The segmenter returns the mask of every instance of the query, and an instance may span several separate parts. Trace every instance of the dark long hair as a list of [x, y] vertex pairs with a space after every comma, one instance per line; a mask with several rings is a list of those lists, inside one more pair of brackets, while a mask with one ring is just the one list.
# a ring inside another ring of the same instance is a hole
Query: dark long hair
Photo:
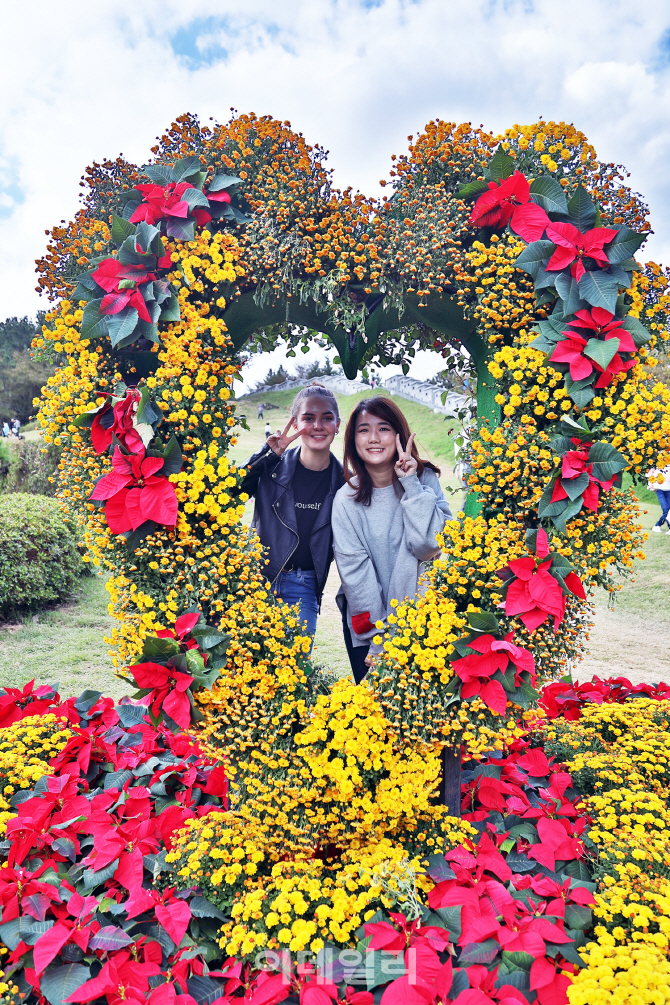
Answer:
[[[369, 507], [372, 497], [373, 483], [364, 463], [358, 455], [355, 444], [355, 431], [358, 417], [364, 411], [388, 423], [400, 438], [404, 450], [410, 437], [410, 427], [403, 413], [394, 401], [384, 396], [376, 396], [359, 402], [349, 418], [344, 435], [344, 449], [343, 464], [345, 477], [349, 485], [356, 489], [355, 502]], [[440, 475], [440, 469], [430, 462], [419, 457], [416, 443], [413, 441], [411, 454], [417, 460], [417, 474], [420, 475], [426, 467]], [[393, 481], [396, 493], [400, 496], [399, 480], [394, 470]]]

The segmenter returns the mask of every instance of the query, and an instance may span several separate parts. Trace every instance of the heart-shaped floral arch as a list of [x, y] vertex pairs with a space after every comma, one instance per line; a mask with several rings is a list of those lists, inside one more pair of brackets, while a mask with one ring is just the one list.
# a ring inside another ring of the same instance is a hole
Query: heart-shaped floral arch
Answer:
[[[147, 709], [174, 730], [195, 726], [225, 764], [231, 812], [212, 831], [206, 815], [153, 872], [160, 886], [163, 863], [185, 897], [201, 890], [234, 914], [218, 947], [236, 958], [233, 984], [259, 947], [321, 950], [329, 931], [337, 947], [352, 947], [371, 899], [366, 875], [384, 875], [381, 905], [403, 902], [402, 931], [373, 920], [365, 931], [377, 948], [413, 944], [414, 864], [428, 861], [432, 939], [458, 941], [458, 968], [440, 973], [439, 1000], [510, 1000], [566, 1001], [567, 967], [581, 965], [574, 945], [591, 922], [582, 837], [586, 823], [567, 796], [570, 776], [523, 740], [539, 721], [537, 684], [555, 678], [583, 653], [594, 588], [616, 591], [644, 542], [635, 497], [622, 479], [670, 461], [670, 393], [653, 375], [668, 322], [667, 271], [634, 259], [649, 229], [645, 204], [625, 187], [623, 169], [600, 163], [584, 136], [563, 123], [540, 122], [496, 137], [470, 127], [433, 121], [392, 165], [389, 198], [378, 201], [334, 189], [321, 152], [276, 119], [242, 116], [204, 130], [193, 116], [182, 116], [152, 150], [153, 162], [140, 168], [120, 159], [88, 168], [83, 206], [71, 224], [53, 230], [47, 254], [38, 265], [40, 287], [57, 300], [33, 349], [59, 364], [39, 403], [45, 439], [63, 447], [57, 495], [78, 519], [87, 560], [109, 573], [115, 663], [139, 686], [138, 705], [122, 706], [124, 724]], [[361, 687], [343, 679], [330, 688], [312, 662], [296, 613], [268, 593], [259, 540], [242, 525], [241, 473], [226, 455], [238, 423], [233, 390], [243, 351], [268, 350], [286, 338], [290, 351], [327, 338], [351, 377], [369, 362], [406, 364], [417, 348], [468, 350], [477, 379], [477, 428], [471, 434], [467, 510], [444, 527], [443, 554], [427, 574], [425, 595], [400, 599], [380, 632], [383, 650]], [[506, 747], [507, 757], [488, 756], [465, 788], [483, 804], [473, 815], [480, 834], [452, 817], [460, 812], [460, 752], [472, 758]], [[544, 708], [554, 717], [561, 702], [619, 701], [600, 686], [548, 688]], [[496, 918], [481, 918], [468, 869], [493, 903]], [[467, 895], [474, 912], [466, 933], [451, 931]], [[420, 995], [401, 978], [384, 1002]], [[551, 898], [553, 922], [540, 916], [537, 897]], [[275, 977], [251, 1000], [272, 1003]], [[172, 983], [152, 993], [174, 1000]], [[373, 1005], [366, 991], [351, 1005]], [[650, 690], [650, 706], [668, 689]]]

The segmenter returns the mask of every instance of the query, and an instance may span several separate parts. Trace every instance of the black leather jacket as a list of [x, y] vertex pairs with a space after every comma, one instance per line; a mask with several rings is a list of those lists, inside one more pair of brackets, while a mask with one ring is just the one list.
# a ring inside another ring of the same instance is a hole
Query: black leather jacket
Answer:
[[[253, 524], [263, 545], [269, 550], [269, 563], [266, 567], [266, 576], [273, 584], [290, 559], [297, 546], [299, 538], [295, 513], [292, 483], [300, 451], [296, 449], [287, 451], [279, 458], [267, 445], [242, 466], [248, 471], [238, 490], [255, 497], [255, 506]], [[331, 521], [332, 505], [335, 494], [345, 481], [341, 463], [332, 455], [331, 480], [328, 492], [314, 524], [310, 540], [310, 548], [316, 575], [318, 599], [320, 603], [333, 556]]]

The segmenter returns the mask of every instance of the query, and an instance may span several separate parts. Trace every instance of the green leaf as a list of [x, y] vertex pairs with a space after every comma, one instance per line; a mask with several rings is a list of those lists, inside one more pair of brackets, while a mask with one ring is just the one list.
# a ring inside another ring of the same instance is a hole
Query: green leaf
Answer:
[[515, 168], [515, 160], [500, 147], [488, 163], [488, 173], [491, 180], [497, 182], [504, 180], [513, 175]]
[[194, 188], [192, 189], [188, 189], [182, 194], [181, 199], [186, 202], [191, 210], [197, 207], [209, 208], [209, 203], [206, 197], [200, 189]]
[[123, 726], [128, 727], [144, 722], [144, 717], [148, 714], [148, 710], [146, 706], [142, 706], [126, 704], [115, 707], [120, 721]]
[[555, 572], [564, 577], [573, 571], [573, 566], [567, 558], [561, 554], [555, 553], [552, 556], [552, 560], [550, 568], [551, 573]]
[[544, 334], [539, 333], [530, 345], [531, 347], [548, 355], [552, 354], [556, 346], [556, 341], [550, 341]]
[[589, 452], [589, 463], [593, 464], [593, 476], [603, 481], [606, 481], [625, 469], [627, 462], [625, 457], [609, 443], [597, 442], [592, 445]]
[[112, 222], [111, 233], [112, 240], [118, 247], [129, 236], [135, 233], [135, 225], [114, 213]]
[[[216, 174], [207, 188], [209, 192], [217, 192], [238, 184], [242, 184], [242, 179], [236, 176], [231, 176], [223, 174]], [[485, 183], [473, 183], [476, 184], [483, 184], [485, 188], [487, 187]]]
[[92, 890], [112, 877], [118, 866], [120, 861], [118, 858], [105, 867], [97, 871], [90, 869], [86, 869], [83, 874], [83, 879], [85, 890]]
[[477, 943], [470, 943], [464, 946], [461, 951], [459, 962], [461, 966], [471, 966], [480, 964], [487, 965], [493, 962], [499, 952], [501, 947], [497, 940], [490, 938]]
[[525, 821], [521, 823], [514, 825], [509, 832], [512, 837], [520, 838], [532, 844], [538, 843], [538, 835], [537, 830], [533, 824], [528, 821]]
[[40, 980], [40, 991], [51, 1005], [64, 1005], [67, 999], [77, 991], [84, 983], [90, 979], [90, 968], [80, 964], [68, 964], [64, 966], [50, 967], [45, 971]]
[[620, 264], [628, 259], [632, 257], [645, 240], [645, 235], [640, 235], [626, 227], [620, 227], [617, 234], [611, 243], [605, 247], [605, 252], [609, 261], [614, 264]]
[[504, 966], [510, 971], [522, 971], [529, 972], [535, 960], [535, 956], [519, 951], [515, 952], [503, 951], [502, 956]]
[[603, 308], [612, 314], [615, 313], [618, 294], [618, 282], [600, 270], [594, 272], [586, 272], [579, 281], [579, 292], [582, 298], [593, 306]]
[[574, 436], [583, 438], [591, 435], [588, 425], [584, 417], [580, 417], [579, 421], [574, 421], [570, 416], [563, 416], [561, 420], [560, 427], [561, 433], [570, 437]]
[[574, 314], [588, 305], [581, 294], [578, 281], [568, 273], [558, 273], [555, 279], [555, 287], [563, 303], [563, 316]]
[[564, 500], [553, 503], [551, 502], [554, 486], [558, 476], [553, 475], [543, 492], [538, 504], [538, 515], [540, 519], [553, 516], [559, 512]]
[[225, 914], [213, 903], [204, 897], [200, 896], [196, 896], [189, 901], [189, 906], [193, 915], [198, 918], [208, 917], [211, 918], [216, 918], [222, 921], [226, 920]]
[[195, 232], [195, 221], [192, 219], [182, 220], [175, 217], [170, 217], [167, 226], [167, 235], [178, 240], [187, 241], [193, 240]]
[[12, 952], [17, 948], [21, 940], [19, 929], [21, 922], [21, 918], [17, 918], [0, 925], [0, 939], [5, 946]]
[[108, 335], [107, 321], [106, 316], [100, 314], [100, 307], [102, 302], [102, 298], [90, 301], [84, 308], [83, 313], [81, 335], [82, 339], [94, 339]]
[[596, 373], [592, 374], [588, 377], [578, 381], [573, 381], [569, 373], [565, 373], [565, 387], [567, 392], [575, 404], [580, 409], [585, 407], [595, 396], [595, 392], [592, 386]]
[[72, 421], [74, 425], [80, 428], [91, 427], [96, 415], [100, 413], [105, 406], [104, 404], [87, 412], [82, 413], [75, 417]]
[[575, 193], [568, 203], [567, 206], [570, 223], [583, 233], [593, 228], [596, 216], [596, 208], [584, 186], [580, 182]]
[[619, 339], [615, 336], [606, 340], [602, 340], [597, 338], [590, 338], [583, 350], [584, 355], [595, 361], [604, 371], [607, 367], [618, 351], [620, 346]]
[[607, 270], [607, 274], [616, 281], [619, 287], [630, 288], [632, 284], [632, 272], [626, 271], [618, 265], [610, 265]]
[[169, 165], [145, 165], [142, 169], [143, 173], [151, 179], [155, 184], [164, 186], [170, 183], [171, 179], [171, 169]]
[[461, 913], [462, 907], [459, 905], [449, 907], [437, 908], [434, 913], [438, 915], [443, 925], [449, 932], [452, 941], [457, 941], [460, 937], [462, 932]]
[[126, 339], [135, 331], [139, 317], [137, 309], [129, 305], [116, 314], [107, 316], [107, 324], [112, 347], [116, 347], [122, 340]]
[[528, 681], [523, 681], [519, 687], [515, 691], [512, 697], [512, 701], [524, 708], [530, 708], [539, 700], [539, 693]]
[[515, 262], [516, 268], [523, 270], [535, 278], [544, 261], [548, 261], [555, 248], [554, 242], [546, 240], [539, 240], [528, 245], [521, 253]]
[[141, 204], [141, 199], [130, 198], [125, 204], [123, 211], [123, 219], [130, 221], [130, 218]]
[[584, 931], [590, 927], [592, 919], [592, 911], [586, 906], [567, 904], [565, 910], [565, 923], [567, 927]]
[[533, 202], [543, 208], [546, 212], [550, 212], [567, 215], [568, 211], [564, 190], [557, 180], [551, 177], [544, 175], [534, 179], [530, 187], [531, 198]]
[[567, 520], [571, 519], [581, 511], [583, 504], [583, 497], [581, 496], [574, 500], [570, 500], [563, 511], [559, 514], [552, 517], [552, 521], [557, 528], [561, 533], [565, 533], [566, 525]]
[[144, 641], [142, 653], [142, 657], [149, 662], [159, 660], [166, 660], [180, 652], [180, 646], [177, 640], [169, 637], [164, 638], [160, 638], [156, 636], [147, 636]]
[[161, 309], [160, 320], [166, 322], [177, 322], [180, 318], [180, 305], [177, 297], [171, 290], [170, 298], [161, 305]]
[[173, 167], [171, 173], [171, 181], [178, 183], [182, 181], [192, 181], [193, 176], [201, 173], [201, 163], [198, 155], [192, 155], [192, 156], [178, 160]]
[[161, 417], [159, 412], [153, 406], [151, 400], [151, 392], [145, 384], [141, 389], [136, 418], [137, 424], [146, 424], [153, 425]]
[[581, 496], [588, 486], [590, 481], [588, 473], [584, 472], [577, 479], [561, 479], [561, 483], [568, 496], [571, 501], [576, 499]]
[[482, 611], [478, 612], [468, 612], [468, 624], [474, 631], [486, 633], [494, 633], [498, 631], [499, 625], [498, 621], [494, 615], [487, 611]]
[[628, 315], [624, 320], [622, 328], [630, 333], [637, 348], [644, 345], [651, 339], [651, 334], [644, 325], [635, 317]]
[[183, 464], [183, 457], [180, 445], [175, 436], [172, 436], [165, 449], [164, 454], [164, 467], [161, 472], [167, 476], [178, 473], [181, 469]]
[[191, 634], [198, 642], [200, 648], [207, 650], [215, 647], [221, 642], [225, 640], [229, 640], [229, 636], [219, 632], [215, 629], [207, 625], [200, 626], [196, 625]]

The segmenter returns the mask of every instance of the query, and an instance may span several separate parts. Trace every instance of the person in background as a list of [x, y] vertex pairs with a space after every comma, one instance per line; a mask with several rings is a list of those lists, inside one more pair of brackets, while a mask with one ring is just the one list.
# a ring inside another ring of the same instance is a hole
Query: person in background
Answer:
[[[284, 430], [268, 435], [265, 446], [244, 465], [247, 472], [238, 491], [255, 497], [254, 526], [262, 543], [268, 550], [267, 577], [275, 594], [289, 604], [300, 604], [300, 615], [307, 623], [307, 631], [313, 638], [322, 596], [333, 556], [331, 520], [332, 505], [337, 491], [344, 483], [343, 467], [329, 450], [340, 425], [338, 405], [334, 394], [321, 384], [314, 383], [301, 389], [294, 400], [291, 417]], [[286, 450], [296, 440], [301, 441], [298, 449]]]
[[652, 528], [652, 531], [658, 533], [664, 532], [664, 524], [667, 529], [665, 533], [670, 533], [670, 523], [668, 519], [668, 514], [670, 510], [670, 465], [662, 469], [652, 468], [647, 475], [648, 485], [649, 489], [655, 491], [661, 510], [661, 516], [657, 522]]
[[374, 626], [377, 621], [386, 621], [394, 599], [400, 601], [415, 595], [423, 564], [441, 552], [435, 535], [441, 532], [451, 513], [438, 479], [439, 471], [432, 463], [420, 458], [406, 419], [397, 405], [387, 397], [377, 396], [360, 402], [353, 411], [346, 428], [344, 440], [344, 472], [347, 483], [336, 495], [332, 517], [334, 552], [342, 586], [337, 598], [342, 614], [344, 638], [355, 680], [360, 683], [372, 662], [372, 656], [383, 648], [372, 640], [382, 632]]
[[271, 436], [272, 432], [271, 426], [269, 420], [270, 419], [266, 420], [265, 429], [264, 431], [266, 440]]
[[262, 420], [264, 416], [264, 403], [259, 401], [257, 415], [258, 420]]
[[12, 430], [14, 435], [18, 438], [19, 437], [21, 422], [16, 416], [12, 424]]
[[2, 429], [2, 433], [4, 437], [9, 437], [10, 433], [10, 430], [9, 425], [7, 421], [3, 421]]

